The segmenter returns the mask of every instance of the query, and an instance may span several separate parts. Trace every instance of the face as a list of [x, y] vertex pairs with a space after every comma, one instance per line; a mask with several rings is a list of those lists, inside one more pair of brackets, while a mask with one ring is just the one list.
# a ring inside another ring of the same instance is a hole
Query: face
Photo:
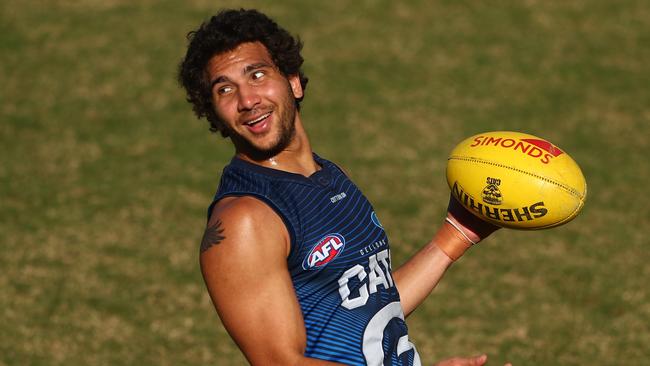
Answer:
[[295, 133], [296, 108], [294, 99], [302, 97], [302, 90], [298, 76], [284, 76], [275, 65], [265, 47], [260, 43], [243, 43], [233, 50], [214, 56], [206, 66], [212, 87], [212, 100], [217, 115], [223, 122], [238, 152], [242, 153], [256, 160], [266, 159], [276, 155], [290, 144]]

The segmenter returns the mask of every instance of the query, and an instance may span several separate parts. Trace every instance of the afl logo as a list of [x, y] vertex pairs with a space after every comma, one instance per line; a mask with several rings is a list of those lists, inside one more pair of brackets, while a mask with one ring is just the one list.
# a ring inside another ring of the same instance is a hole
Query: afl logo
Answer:
[[303, 269], [307, 270], [310, 269], [319, 269], [325, 266], [336, 258], [344, 249], [345, 241], [341, 234], [333, 233], [325, 236], [314, 245], [309, 254], [305, 258], [302, 264]]

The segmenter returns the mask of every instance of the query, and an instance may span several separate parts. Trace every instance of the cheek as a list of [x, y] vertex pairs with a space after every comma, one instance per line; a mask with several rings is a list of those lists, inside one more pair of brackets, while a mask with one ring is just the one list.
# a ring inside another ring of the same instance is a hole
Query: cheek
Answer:
[[269, 99], [278, 102], [284, 101], [286, 98], [293, 100], [294, 98], [289, 84], [281, 81], [277, 81], [272, 87], [265, 89], [264, 96]]
[[228, 121], [233, 118], [233, 114], [232, 110], [233, 108], [232, 103], [226, 103], [228, 102], [222, 100], [218, 101], [213, 99], [212, 104], [213, 104], [213, 108], [215, 112], [220, 119], [224, 121]]

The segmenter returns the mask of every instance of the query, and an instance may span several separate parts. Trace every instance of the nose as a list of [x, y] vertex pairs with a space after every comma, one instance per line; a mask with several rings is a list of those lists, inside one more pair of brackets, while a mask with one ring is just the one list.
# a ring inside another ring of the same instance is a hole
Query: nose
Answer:
[[239, 87], [238, 102], [238, 107], [239, 111], [252, 110], [256, 105], [260, 103], [261, 99], [255, 87], [248, 85], [244, 85]]

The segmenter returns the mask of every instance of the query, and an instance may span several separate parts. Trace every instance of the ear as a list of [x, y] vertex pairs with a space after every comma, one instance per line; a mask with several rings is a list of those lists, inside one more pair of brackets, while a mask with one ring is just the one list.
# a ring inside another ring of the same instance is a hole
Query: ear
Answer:
[[296, 99], [302, 98], [304, 94], [300, 80], [299, 74], [295, 74], [288, 77], [288, 80], [292, 90], [293, 94]]

